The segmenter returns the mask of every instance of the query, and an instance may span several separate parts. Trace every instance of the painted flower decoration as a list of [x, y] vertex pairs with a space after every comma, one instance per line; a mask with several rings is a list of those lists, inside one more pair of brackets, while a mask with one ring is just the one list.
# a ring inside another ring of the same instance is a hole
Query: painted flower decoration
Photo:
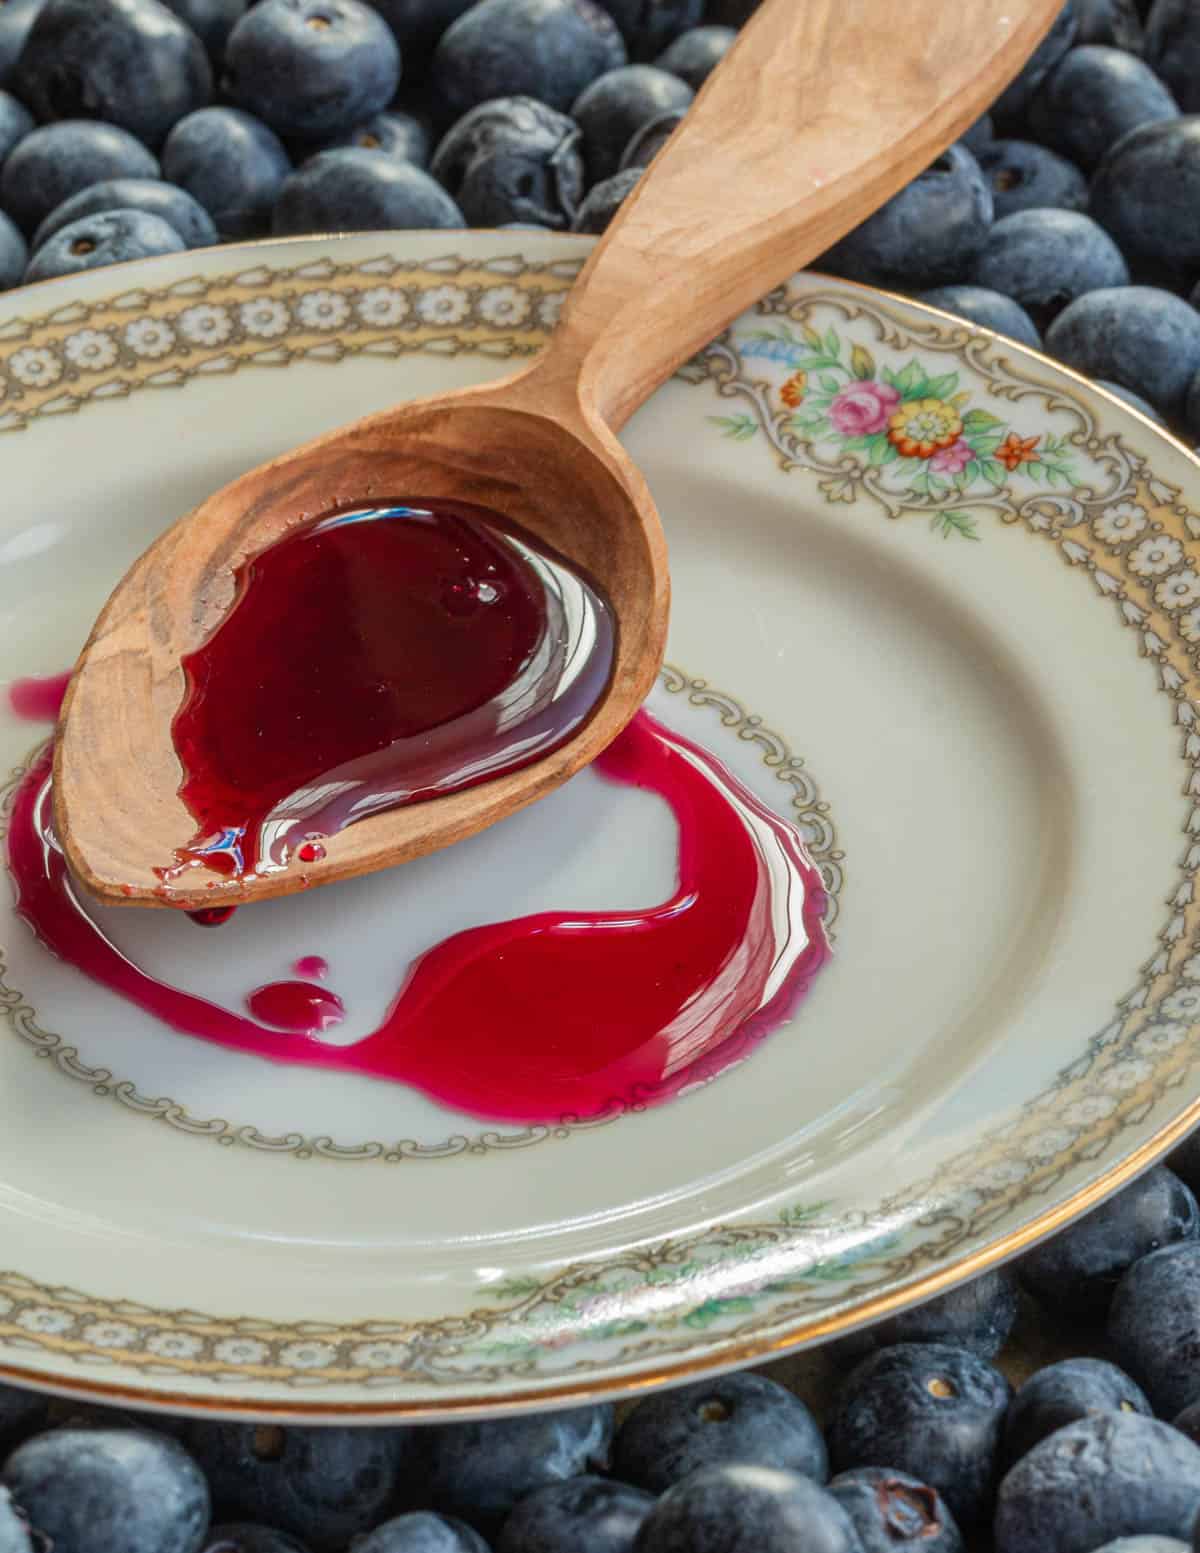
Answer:
[[1161, 576], [1168, 572], [1183, 558], [1182, 544], [1172, 536], [1156, 535], [1143, 540], [1134, 547], [1129, 556], [1129, 565], [1134, 574], [1142, 578]]
[[928, 459], [941, 449], [947, 449], [958, 440], [963, 430], [963, 423], [956, 407], [940, 399], [926, 398], [905, 403], [889, 417], [888, 438], [902, 456]]
[[930, 467], [939, 473], [958, 475], [976, 456], [970, 444], [960, 436], [952, 443], [935, 452], [930, 461]]
[[1135, 538], [1146, 528], [1147, 517], [1145, 508], [1129, 499], [1110, 506], [1092, 522], [1097, 535], [1102, 541], [1112, 544]]
[[498, 328], [514, 327], [523, 323], [529, 315], [532, 306], [528, 292], [514, 286], [504, 286], [486, 290], [480, 300], [478, 308], [480, 317], [488, 324]]
[[312, 330], [329, 331], [339, 328], [349, 317], [350, 308], [345, 298], [338, 293], [322, 288], [302, 296], [297, 305], [297, 315], [302, 325]]
[[467, 315], [470, 309], [470, 299], [466, 290], [459, 286], [447, 284], [422, 292], [417, 302], [417, 312], [424, 323], [436, 326], [445, 326], [460, 323]]
[[803, 371], [797, 371], [783, 384], [780, 390], [780, 399], [787, 408], [795, 410], [799, 408], [803, 401], [808, 380], [807, 373]]
[[883, 431], [900, 400], [900, 392], [888, 384], [871, 381], [864, 381], [851, 384], [836, 394], [829, 407], [829, 419], [835, 430], [844, 436], [870, 435]]
[[275, 338], [285, 332], [291, 320], [289, 311], [285, 303], [275, 298], [262, 297], [242, 303], [239, 309], [239, 316], [242, 327], [248, 335], [259, 338]]
[[1155, 590], [1155, 599], [1164, 608], [1170, 611], [1187, 608], [1200, 601], [1200, 577], [1194, 569], [1188, 568], [1170, 574], [1157, 584]]
[[1010, 473], [1016, 471], [1024, 464], [1037, 461], [1037, 445], [1040, 439], [1036, 436], [1022, 439], [1016, 432], [1010, 434], [996, 451], [995, 458], [1003, 464]]
[[64, 353], [72, 365], [81, 370], [90, 371], [103, 370], [113, 365], [117, 359], [118, 348], [111, 335], [106, 331], [91, 329], [83, 329], [67, 337], [63, 343]]
[[13, 376], [24, 385], [33, 388], [47, 387], [56, 383], [62, 376], [64, 368], [58, 356], [47, 348], [30, 346], [20, 349], [9, 359], [8, 366]]

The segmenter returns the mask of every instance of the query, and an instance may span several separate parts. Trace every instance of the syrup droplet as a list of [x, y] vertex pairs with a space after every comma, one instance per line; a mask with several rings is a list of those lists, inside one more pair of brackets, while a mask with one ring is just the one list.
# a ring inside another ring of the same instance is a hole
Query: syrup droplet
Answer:
[[8, 690], [9, 706], [14, 715], [26, 721], [41, 721], [53, 723], [57, 720], [71, 675], [70, 670], [50, 676], [21, 678], [13, 681]]
[[297, 856], [302, 863], [309, 864], [314, 864], [323, 860], [326, 856], [325, 847], [318, 840], [307, 840], [300, 845], [297, 851]]
[[341, 1023], [345, 1016], [345, 1005], [335, 993], [307, 982], [291, 981], [268, 984], [257, 989], [246, 998], [246, 1005], [251, 1014], [262, 1023], [290, 1034], [314, 1036]]
[[212, 927], [221, 925], [229, 921], [233, 916], [237, 908], [232, 906], [222, 907], [205, 908], [187, 913], [191, 920], [198, 925], [206, 927]]
[[326, 959], [317, 955], [309, 955], [296, 960], [292, 968], [295, 975], [306, 980], [322, 980], [329, 974], [329, 965]]

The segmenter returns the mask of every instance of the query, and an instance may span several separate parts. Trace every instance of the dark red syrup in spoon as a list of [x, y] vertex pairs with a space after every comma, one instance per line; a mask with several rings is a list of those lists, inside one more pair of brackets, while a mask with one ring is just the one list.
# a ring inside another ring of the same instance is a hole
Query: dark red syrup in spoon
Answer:
[[[616, 1104], [655, 1104], [738, 1060], [789, 1014], [828, 954], [822, 923], [826, 893], [796, 830], [755, 797], [712, 756], [642, 712], [594, 765], [605, 778], [662, 795], [679, 827], [678, 879], [674, 893], [659, 906], [625, 911], [550, 911], [470, 929], [439, 943], [410, 966], [396, 962], [397, 994], [380, 1027], [352, 1045], [335, 1047], [316, 1038], [341, 1016], [341, 1001], [328, 989], [293, 980], [252, 992], [249, 1018], [150, 977], [106, 939], [68, 873], [51, 828], [50, 753], [44, 752], [16, 792], [8, 851], [21, 914], [50, 949], [79, 970], [179, 1031], [265, 1058], [407, 1083], [453, 1107], [487, 1118], [532, 1123], [599, 1114]], [[318, 976], [326, 967], [313, 956], [295, 966], [296, 975]]]
[[197, 822], [197, 836], [162, 873], [167, 884], [184, 867], [199, 865], [232, 876], [286, 867], [293, 854], [314, 865], [326, 855], [322, 839], [371, 814], [465, 789], [532, 762], [567, 741], [588, 718], [609, 680], [615, 646], [612, 612], [597, 588], [498, 514], [467, 503], [408, 501], [337, 511], [295, 530], [238, 568], [233, 606], [201, 648], [183, 659], [186, 689], [171, 731], [185, 776], [179, 792]]

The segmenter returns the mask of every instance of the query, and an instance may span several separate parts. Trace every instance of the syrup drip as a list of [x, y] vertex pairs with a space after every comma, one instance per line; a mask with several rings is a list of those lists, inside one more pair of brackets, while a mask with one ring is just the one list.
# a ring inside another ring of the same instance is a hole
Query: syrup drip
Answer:
[[22, 720], [53, 722], [57, 720], [71, 675], [71, 670], [54, 675], [22, 678], [13, 681], [8, 688], [9, 707], [13, 714]]

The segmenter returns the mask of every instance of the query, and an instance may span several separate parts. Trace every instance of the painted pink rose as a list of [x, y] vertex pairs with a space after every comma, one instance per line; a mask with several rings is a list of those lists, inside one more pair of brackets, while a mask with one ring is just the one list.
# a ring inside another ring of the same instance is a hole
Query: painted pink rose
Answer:
[[974, 451], [966, 441], [960, 437], [955, 442], [938, 450], [930, 460], [930, 467], [939, 473], [954, 474], [960, 473], [975, 456]]
[[883, 431], [887, 425], [889, 417], [900, 401], [900, 393], [892, 386], [872, 381], [859, 381], [841, 390], [832, 401], [829, 412], [830, 420], [835, 430], [845, 436], [871, 435]]

